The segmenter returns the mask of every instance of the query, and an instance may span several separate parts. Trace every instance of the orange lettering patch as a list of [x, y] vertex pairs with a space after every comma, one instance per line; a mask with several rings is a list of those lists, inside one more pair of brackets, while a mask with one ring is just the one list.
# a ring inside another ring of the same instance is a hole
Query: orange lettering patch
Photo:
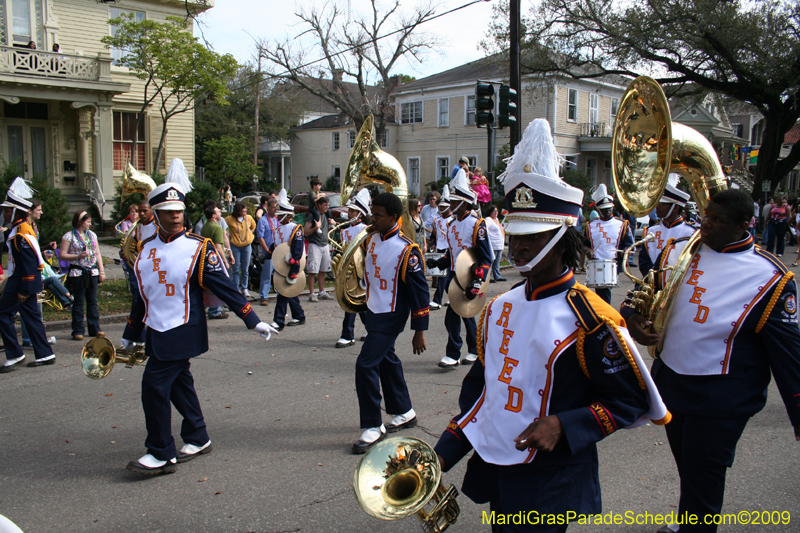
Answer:
[[518, 365], [518, 361], [506, 356], [504, 359], [504, 365], [498, 378], [498, 380], [507, 384], [511, 384], [511, 373], [516, 366]]
[[501, 315], [496, 323], [499, 326], [506, 328], [508, 327], [508, 323], [509, 315], [512, 309], [512, 304], [507, 302], [508, 303], [504, 303], [503, 308]]
[[695, 317], [693, 320], [698, 323], [705, 323], [709, 314], [709, 308], [702, 305], [702, 296], [707, 290], [697, 285], [705, 271], [696, 270], [699, 266], [700, 254], [696, 254], [693, 258], [689, 266], [692, 270], [685, 284], [694, 286], [694, 289], [689, 299], [689, 302], [697, 305], [697, 312]]
[[506, 404], [505, 409], [514, 412], [520, 412], [522, 408], [523, 393], [520, 389], [515, 387], [509, 386], [508, 389], [509, 392], [507, 406]]

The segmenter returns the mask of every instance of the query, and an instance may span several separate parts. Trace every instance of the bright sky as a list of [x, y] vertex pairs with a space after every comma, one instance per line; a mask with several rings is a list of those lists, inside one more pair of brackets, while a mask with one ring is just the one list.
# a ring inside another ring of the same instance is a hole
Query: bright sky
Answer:
[[[203, 16], [201, 31], [206, 39], [218, 53], [230, 53], [241, 63], [252, 61], [255, 56], [254, 37], [281, 41], [288, 37], [302, 43], [309, 43], [296, 36], [306, 29], [294, 14], [299, 4], [307, 10], [313, 5], [323, 5], [325, 0], [306, 0], [301, 2], [266, 0], [216, 0], [215, 6]], [[446, 70], [483, 57], [484, 53], [478, 49], [479, 42], [484, 38], [491, 16], [491, 7], [496, 0], [476, 3], [422, 25], [425, 32], [437, 38], [441, 42], [436, 51], [428, 52], [422, 63], [400, 64], [393, 74], [406, 74], [420, 78]], [[475, 0], [439, 0], [438, 14], [470, 3]], [[356, 13], [371, 13], [369, 0], [350, 0], [351, 14], [355, 18]], [[403, 0], [401, 9], [412, 9], [417, 4], [412, 0]], [[335, 0], [346, 11], [347, 0]], [[386, 0], [378, 0], [378, 7], [390, 5]]]

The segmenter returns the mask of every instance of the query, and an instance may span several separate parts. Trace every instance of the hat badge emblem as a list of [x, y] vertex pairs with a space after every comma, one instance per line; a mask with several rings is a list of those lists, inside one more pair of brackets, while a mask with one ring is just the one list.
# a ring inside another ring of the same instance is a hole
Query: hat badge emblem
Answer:
[[178, 193], [175, 189], [170, 189], [167, 194], [166, 199], [166, 200], [171, 201], [178, 200], [180, 199]]
[[515, 201], [511, 203], [513, 208], [536, 208], [538, 204], [533, 201], [533, 190], [527, 187], [520, 187], [516, 190]]

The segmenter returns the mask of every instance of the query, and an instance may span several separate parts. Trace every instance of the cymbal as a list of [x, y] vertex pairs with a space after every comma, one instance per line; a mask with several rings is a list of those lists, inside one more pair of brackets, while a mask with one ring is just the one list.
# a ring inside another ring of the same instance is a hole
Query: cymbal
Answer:
[[299, 271], [296, 283], [290, 285], [286, 277], [278, 274], [276, 269], [275, 275], [273, 277], [273, 283], [277, 292], [287, 298], [291, 298], [297, 296], [305, 289], [306, 283], [306, 276], [302, 269]]
[[[472, 271], [472, 266], [479, 262], [477, 253], [472, 247], [461, 251], [457, 257], [455, 268], [455, 278], [461, 286], [465, 288], [475, 277]], [[486, 279], [481, 286], [480, 292], [485, 292], [491, 276], [491, 269], [487, 274]]]
[[[277, 273], [285, 277], [288, 276], [290, 266], [286, 263], [285, 259], [291, 252], [291, 248], [289, 243], [282, 243], [274, 248], [272, 256], [272, 263], [273, 267]], [[304, 252], [300, 262], [300, 272], [304, 270], [306, 263], [306, 255]]]
[[448, 294], [450, 305], [454, 312], [460, 316], [466, 318], [471, 318], [476, 316], [480, 313], [484, 306], [486, 301], [486, 291], [480, 292], [478, 296], [472, 300], [466, 299], [465, 291], [457, 282], [456, 278], [453, 278], [448, 289]]

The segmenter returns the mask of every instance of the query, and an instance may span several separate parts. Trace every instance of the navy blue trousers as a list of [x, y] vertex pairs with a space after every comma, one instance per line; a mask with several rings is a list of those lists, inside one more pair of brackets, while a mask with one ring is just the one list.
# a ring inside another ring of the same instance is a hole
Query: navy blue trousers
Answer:
[[[356, 314], [352, 313], [345, 313], [343, 320], [342, 327], [341, 338], [349, 340], [355, 340], [355, 333], [354, 331]], [[358, 313], [363, 325], [365, 322], [365, 313]]]
[[437, 286], [434, 294], [433, 301], [441, 306], [445, 288], [447, 284], [446, 281], [448, 279], [450, 271], [451, 270], [447, 269], [445, 277], [437, 277]]
[[37, 303], [37, 295], [31, 295], [23, 302], [19, 302], [15, 291], [4, 291], [0, 301], [0, 331], [5, 349], [7, 359], [14, 359], [24, 355], [18, 341], [14, 321], [17, 311], [25, 322], [29, 336], [34, 348], [34, 352], [37, 359], [47, 357], [53, 354], [52, 348], [48, 344], [40, 310]]
[[184, 443], [202, 446], [209, 440], [203, 415], [194, 386], [193, 377], [190, 371], [190, 359], [185, 359], [170, 361], [163, 361], [151, 356], [148, 360], [142, 377], [142, 403], [144, 411], [147, 431], [147, 437], [145, 443], [149, 453], [160, 460], [169, 460], [176, 457], [176, 446], [171, 430], [172, 403], [183, 418], [181, 429], [181, 436]]
[[459, 316], [451, 307], [447, 307], [445, 315], [445, 324], [448, 334], [448, 340], [446, 348], [446, 355], [456, 360], [460, 359], [463, 342], [461, 335], [461, 321], [464, 323], [468, 352], [472, 354], [477, 354], [477, 324], [475, 318], [464, 318]]
[[285, 319], [287, 311], [287, 304], [291, 311], [292, 317], [293, 319], [304, 320], [305, 318], [304, 312], [300, 304], [299, 297], [287, 298], [279, 294], [278, 294], [273, 318], [275, 323], [281, 326], [285, 325]]
[[673, 419], [665, 427], [670, 446], [675, 459], [680, 479], [681, 491], [679, 505], [680, 516], [689, 513], [697, 515], [700, 525], [680, 525], [680, 533], [717, 532], [717, 526], [712, 524], [704, 525], [702, 516], [720, 514], [723, 502], [727, 469], [733, 465], [736, 446], [750, 417], [724, 418], [691, 415], [672, 411]]
[[382, 424], [381, 401], [381, 389], [383, 389], [386, 411], [390, 415], [404, 414], [412, 408], [409, 392], [405, 381], [401, 362], [395, 353], [394, 344], [399, 333], [389, 334], [372, 330], [368, 326], [368, 334], [356, 362], [355, 380], [360, 412], [360, 428], [378, 427]]
[[[128, 278], [130, 291], [132, 298], [132, 303], [131, 310], [135, 309], [141, 299], [138, 283], [138, 279], [134, 272], [128, 267], [127, 263], [123, 261], [122, 266]], [[141, 343], [145, 343], [145, 336], [146, 328], [143, 328], [139, 338], [133, 342]]]
[[99, 312], [97, 298], [98, 277], [93, 276], [91, 286], [79, 288], [71, 286], [70, 291], [74, 298], [71, 314], [72, 318], [72, 335], [84, 335], [84, 302], [89, 336], [95, 336], [97, 332], [101, 331], [99, 320]]

